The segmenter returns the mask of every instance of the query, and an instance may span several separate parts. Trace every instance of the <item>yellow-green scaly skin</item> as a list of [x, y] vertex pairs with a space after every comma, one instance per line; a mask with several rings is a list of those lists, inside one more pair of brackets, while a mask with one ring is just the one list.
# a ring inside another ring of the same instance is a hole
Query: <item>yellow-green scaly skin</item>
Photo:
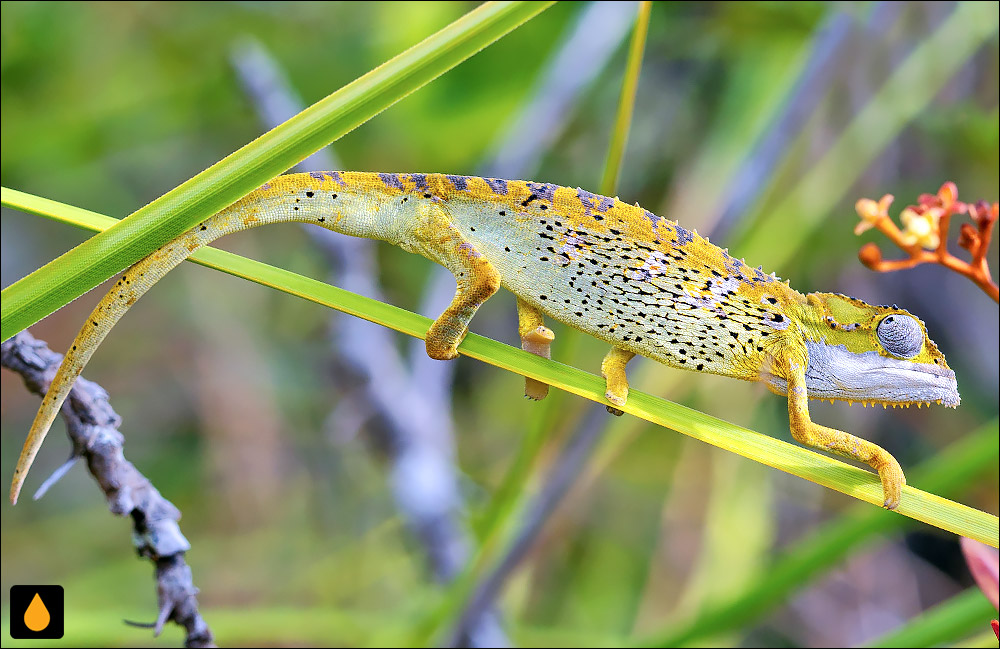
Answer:
[[[476, 309], [502, 285], [517, 297], [522, 347], [547, 358], [553, 334], [542, 322], [545, 315], [612, 344], [602, 366], [611, 405], [624, 405], [629, 391], [624, 366], [636, 354], [670, 366], [766, 383], [775, 392], [788, 395], [791, 431], [800, 442], [867, 462], [880, 473], [887, 508], [897, 507], [904, 478], [897, 462], [882, 448], [843, 432], [812, 423], [808, 413], [808, 397], [893, 404], [937, 402], [958, 405], [954, 376], [920, 322], [901, 309], [868, 305], [860, 300], [832, 294], [801, 294], [773, 276], [748, 266], [695, 233], [639, 207], [577, 189], [542, 183], [449, 175], [327, 172], [280, 176], [131, 267], [97, 307], [69, 351], [39, 411], [17, 466], [11, 496], [15, 500], [30, 463], [76, 378], [100, 342], [130, 306], [161, 277], [197, 249], [226, 234], [270, 223], [304, 221], [349, 235], [384, 240], [446, 266], [457, 278], [455, 301], [433, 324], [426, 337], [428, 355], [441, 359], [453, 358]], [[542, 399], [548, 387], [529, 379], [526, 394]]]

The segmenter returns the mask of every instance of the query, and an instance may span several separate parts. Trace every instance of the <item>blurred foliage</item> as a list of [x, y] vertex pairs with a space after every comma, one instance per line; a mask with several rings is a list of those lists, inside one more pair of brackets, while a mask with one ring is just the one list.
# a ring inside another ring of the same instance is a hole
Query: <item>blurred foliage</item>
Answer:
[[[382, 465], [365, 439], [330, 439], [324, 424], [334, 402], [326, 309], [202, 268], [184, 264], [116, 328], [86, 372], [111, 392], [127, 437], [126, 454], [181, 511], [203, 612], [221, 643], [380, 645], [407, 639], [443, 591], [427, 577], [422, 549], [398, 518]], [[121, 217], [254, 138], [262, 129], [228, 62], [234, 44], [249, 35], [266, 44], [307, 103], [324, 96], [469, 10], [471, 3], [3, 3], [0, 25], [1, 184]], [[759, 582], [770, 560], [849, 504], [849, 499], [635, 420], [615, 422], [501, 599], [506, 629], [517, 644], [621, 644], [682, 622], [728, 594]], [[861, 33], [831, 74], [829, 91], [761, 189], [764, 209], [808, 173], [883, 81], [949, 15], [951, 4], [902, 3], [887, 25], [877, 20], [886, 5], [748, 2], [655, 4], [619, 196], [710, 232], [734, 173], [784, 102], [827, 20], [847, 11]], [[998, 385], [997, 307], [971, 285], [935, 267], [879, 276], [858, 264], [853, 203], [859, 197], [893, 193], [904, 203], [953, 179], [965, 200], [998, 197], [998, 45], [995, 33], [850, 186], [791, 256], [778, 232], [769, 234], [794, 288], [844, 292], [877, 303], [896, 303], [922, 316], [960, 378], [962, 408], [879, 412], [816, 403], [815, 420], [864, 435], [888, 448], [906, 468], [920, 463], [996, 416]], [[60, 583], [67, 589], [67, 636], [88, 644], [177, 646], [180, 633], [170, 627], [159, 641], [119, 620], [153, 618], [155, 602], [149, 567], [132, 556], [127, 521], [110, 518], [84, 470], [77, 468], [43, 500], [3, 511], [3, 616], [11, 583]], [[563, 2], [338, 142], [337, 153], [350, 170], [474, 172], [580, 8]], [[912, 525], [858, 549], [779, 606], [716, 644], [844, 645], [873, 639], [968, 586], [954, 538]], [[521, 378], [466, 360], [459, 361], [455, 402], [457, 460], [474, 530], [488, 528], [493, 500], [526, 437], [539, 448], [516, 495], [529, 500], [586, 410], [576, 398], [554, 393], [549, 418], [521, 397]], [[624, 45], [571, 116], [566, 129], [534, 175], [538, 180], [597, 188], [617, 105], [625, 57]], [[637, 368], [635, 386], [788, 440], [784, 401], [755, 385], [663, 369], [646, 362]], [[85, 238], [81, 231], [5, 210], [0, 227], [0, 279], [5, 287]], [[220, 246], [309, 276], [324, 277], [323, 261], [299, 227], [286, 226], [229, 237]], [[391, 303], [417, 310], [430, 263], [391, 247], [381, 247], [379, 276]], [[2, 475], [8, 477], [38, 402], [6, 371], [2, 376]], [[31, 329], [56, 350], [64, 348], [99, 295], [92, 293]], [[508, 342], [517, 340], [512, 300], [497, 297], [473, 323], [475, 331]], [[604, 350], [590, 338], [564, 346], [565, 328], [556, 327], [554, 358], [583, 368], [596, 368]], [[958, 499], [982, 510], [998, 511], [997, 468], [969, 482]], [[54, 468], [68, 451], [57, 433], [38, 461], [38, 474]], [[224, 418], [215, 413], [219, 402], [237, 404]]]

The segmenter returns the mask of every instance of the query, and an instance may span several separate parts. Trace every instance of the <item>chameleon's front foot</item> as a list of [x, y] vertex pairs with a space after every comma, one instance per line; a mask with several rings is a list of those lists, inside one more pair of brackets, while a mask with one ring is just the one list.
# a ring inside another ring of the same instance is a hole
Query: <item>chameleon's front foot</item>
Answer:
[[893, 456], [877, 445], [845, 432], [813, 423], [793, 416], [790, 421], [792, 435], [799, 442], [812, 447], [829, 451], [867, 464], [878, 473], [883, 488], [884, 500], [883, 505], [886, 509], [893, 510], [899, 506], [902, 488], [906, 484], [905, 477], [899, 464]]
[[851, 458], [869, 465], [878, 473], [883, 489], [884, 500], [882, 505], [889, 510], [896, 509], [900, 504], [902, 488], [906, 483], [901, 467], [894, 457], [876, 444], [842, 431], [817, 424], [811, 421], [808, 410], [808, 398], [801, 366], [793, 364], [788, 381], [788, 402], [790, 429], [794, 438], [803, 444]]
[[636, 355], [632, 352], [613, 347], [602, 360], [601, 370], [602, 375], [606, 380], [606, 399], [614, 405], [606, 407], [609, 413], [618, 416], [624, 415], [623, 411], [613, 406], [625, 406], [627, 400], [629, 389], [625, 368], [628, 362]]
[[890, 454], [876, 446], [884, 455], [877, 460], [868, 461], [869, 463], [878, 473], [882, 484], [884, 497], [883, 507], [890, 510], [894, 510], [900, 505], [902, 487], [906, 484], [905, 477], [899, 464]]

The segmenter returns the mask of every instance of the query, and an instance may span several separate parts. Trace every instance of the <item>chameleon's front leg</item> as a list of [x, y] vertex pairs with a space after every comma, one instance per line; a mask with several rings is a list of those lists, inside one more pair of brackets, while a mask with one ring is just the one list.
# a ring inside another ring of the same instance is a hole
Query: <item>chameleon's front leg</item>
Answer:
[[[547, 359], [551, 358], [550, 344], [555, 339], [552, 330], [545, 326], [542, 312], [535, 307], [517, 298], [517, 308], [519, 323], [519, 333], [523, 350]], [[549, 384], [525, 376], [525, 396], [534, 400], [541, 400], [547, 396], [549, 389]]]
[[809, 415], [804, 363], [789, 362], [787, 371], [788, 389], [788, 407], [791, 433], [795, 439], [801, 443], [812, 447], [829, 451], [851, 458], [869, 465], [878, 473], [883, 487], [884, 497], [883, 507], [892, 510], [899, 506], [901, 490], [906, 481], [900, 465], [893, 456], [877, 445], [848, 433], [814, 423]]
[[[620, 348], [612, 347], [602, 361], [601, 369], [602, 375], [606, 380], [606, 398], [613, 404], [620, 406], [626, 403], [629, 389], [625, 366], [637, 354]], [[623, 411], [607, 405], [608, 412], [617, 416], [624, 415]]]

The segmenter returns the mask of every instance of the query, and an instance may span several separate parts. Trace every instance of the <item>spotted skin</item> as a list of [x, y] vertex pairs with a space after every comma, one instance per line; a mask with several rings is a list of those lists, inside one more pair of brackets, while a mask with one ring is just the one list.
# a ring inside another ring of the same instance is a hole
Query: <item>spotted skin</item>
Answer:
[[[954, 406], [959, 402], [954, 376], [920, 321], [899, 308], [872, 306], [850, 297], [821, 293], [802, 295], [774, 276], [746, 265], [696, 233], [641, 208], [580, 189], [535, 182], [452, 175], [348, 172], [329, 171], [279, 176], [132, 266], [98, 305], [67, 353], [34, 422], [15, 471], [10, 498], [15, 502], [28, 468], [74, 382], [104, 337], [138, 298], [174, 266], [218, 237], [261, 225], [292, 221], [312, 223], [343, 234], [386, 241], [446, 266], [456, 277], [456, 297], [426, 333], [427, 354], [436, 359], [453, 359], [478, 307], [502, 286], [517, 296], [522, 348], [548, 358], [554, 334], [543, 324], [546, 315], [611, 344], [602, 366], [610, 409], [627, 404], [626, 363], [637, 354], [674, 367], [763, 382], [774, 392], [788, 396], [790, 429], [799, 442], [866, 462], [880, 474], [887, 508], [897, 507], [905, 478], [895, 459], [880, 447], [851, 435], [813, 423], [807, 410], [810, 397], [902, 405], [936, 402]], [[547, 385], [528, 379], [525, 394], [536, 399], [545, 397]], [[887, 351], [878, 336], [892, 349], [917, 352], [903, 359]], [[888, 317], [912, 319], [890, 323], [879, 332], [879, 324]]]

